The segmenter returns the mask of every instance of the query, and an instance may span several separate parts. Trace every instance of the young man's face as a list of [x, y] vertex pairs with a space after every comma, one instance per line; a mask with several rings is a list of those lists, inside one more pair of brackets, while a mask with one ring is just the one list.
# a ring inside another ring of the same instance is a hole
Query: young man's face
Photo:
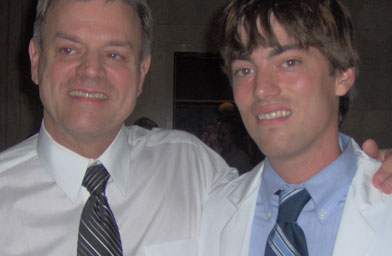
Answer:
[[350, 69], [332, 76], [328, 59], [315, 48], [311, 47], [307, 49], [299, 48], [294, 40], [288, 36], [284, 28], [272, 18], [273, 29], [283, 49], [258, 47], [248, 56], [242, 56], [231, 64], [234, 95], [235, 101], [239, 109], [246, 128], [264, 154], [269, 157], [270, 161], [276, 161], [288, 160], [311, 154], [315, 150], [328, 150], [333, 140], [337, 141], [338, 123], [338, 96], [343, 95], [347, 92], [354, 82], [354, 71]]
[[77, 1], [59, 0], [51, 8], [46, 19], [43, 34], [43, 46], [41, 52], [33, 40], [30, 45], [30, 54], [32, 66], [32, 77], [35, 83], [39, 84], [41, 100], [44, 106], [44, 120], [45, 126], [52, 136], [63, 145], [71, 147], [73, 140], [84, 140], [88, 141], [90, 137], [106, 140], [115, 136], [126, 118], [133, 111], [137, 97], [141, 92], [144, 79], [149, 67], [150, 57], [140, 61], [140, 53], [142, 48], [141, 31], [141, 26], [136, 13], [132, 7], [122, 1], [108, 2], [104, 0]]

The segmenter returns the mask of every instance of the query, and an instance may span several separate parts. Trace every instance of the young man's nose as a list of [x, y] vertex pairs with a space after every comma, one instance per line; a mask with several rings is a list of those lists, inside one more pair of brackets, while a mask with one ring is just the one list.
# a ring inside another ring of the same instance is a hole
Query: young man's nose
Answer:
[[273, 98], [279, 95], [281, 91], [281, 89], [279, 85], [274, 77], [271, 72], [263, 72], [259, 70], [256, 75], [254, 83], [254, 96], [261, 99], [266, 99]]

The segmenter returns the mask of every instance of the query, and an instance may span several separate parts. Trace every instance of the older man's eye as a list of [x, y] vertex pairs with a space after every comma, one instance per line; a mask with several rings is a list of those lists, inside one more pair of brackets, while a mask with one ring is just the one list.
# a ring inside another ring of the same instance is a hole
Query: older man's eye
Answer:
[[122, 56], [118, 54], [114, 53], [109, 53], [108, 56], [110, 58], [116, 60], [122, 59]]
[[67, 55], [71, 55], [75, 53], [76, 51], [74, 49], [66, 47], [62, 48], [59, 50], [59, 52], [64, 54]]

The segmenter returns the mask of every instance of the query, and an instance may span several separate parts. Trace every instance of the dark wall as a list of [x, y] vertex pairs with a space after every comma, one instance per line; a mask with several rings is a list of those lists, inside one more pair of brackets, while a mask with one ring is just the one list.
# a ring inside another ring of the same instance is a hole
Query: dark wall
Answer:
[[346, 121], [343, 126], [343, 131], [348, 133], [361, 142], [364, 138], [373, 137], [381, 146], [392, 146], [392, 65], [389, 64], [392, 54], [392, 16], [389, 14], [392, 9], [392, 1], [388, 0], [350, 0], [348, 2], [352, 13], [355, 29], [355, 37], [361, 61], [360, 66], [360, 73], [357, 85], [358, 92], [356, 97], [350, 110]]
[[[389, 12], [392, 8], [392, 0], [349, 0], [349, 5], [353, 14], [357, 43], [361, 59], [361, 69], [358, 84], [358, 94], [343, 126], [343, 131], [352, 135], [360, 142], [369, 137], [375, 138], [382, 147], [392, 146], [392, 66], [389, 59], [392, 54], [392, 17]], [[32, 24], [36, 0], [0, 0], [0, 150], [4, 149], [19, 142], [37, 131], [42, 117], [42, 108], [39, 102], [37, 87], [31, 82], [27, 50], [29, 40], [32, 34]], [[150, 0], [155, 20], [155, 37], [159, 42], [153, 43], [153, 64], [141, 102], [135, 111], [143, 114], [152, 113], [156, 107], [157, 118], [161, 117], [162, 105], [169, 105], [173, 102], [172, 95], [173, 87], [172, 82], [173, 74], [168, 74], [167, 63], [173, 60], [173, 55], [167, 53], [168, 49], [174, 52], [183, 48], [189, 51], [204, 51], [202, 46], [193, 45], [209, 41], [208, 34], [210, 20], [216, 13], [223, 0], [160, 0]], [[173, 117], [166, 117], [166, 128]], [[195, 10], [202, 10], [203, 15], [195, 14]], [[154, 105], [150, 102], [161, 102], [161, 105]], [[171, 20], [178, 16], [182, 21]], [[179, 29], [181, 33], [175, 36]]]
[[31, 82], [30, 75], [30, 69], [28, 57], [28, 43], [32, 33], [32, 27], [35, 4], [35, 1], [29, 0], [0, 0], [0, 31], [1, 35], [0, 40], [0, 150], [12, 145], [28, 137], [37, 131], [39, 127], [42, 114], [42, 109], [38, 99], [38, 88]]

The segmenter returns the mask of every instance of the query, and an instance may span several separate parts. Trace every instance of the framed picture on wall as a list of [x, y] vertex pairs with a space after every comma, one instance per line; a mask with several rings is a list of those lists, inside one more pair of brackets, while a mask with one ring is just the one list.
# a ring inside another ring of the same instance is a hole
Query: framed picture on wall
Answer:
[[233, 100], [232, 89], [228, 79], [222, 70], [223, 65], [223, 61], [219, 55], [207, 53], [177, 52], [174, 56], [174, 109], [174, 128], [187, 131], [195, 135], [217, 152], [226, 160], [229, 165], [237, 168], [240, 174], [247, 172], [256, 164], [260, 162], [264, 157], [246, 131], [242, 123], [241, 118]]
[[222, 69], [223, 65], [223, 60], [218, 54], [210, 53], [176, 52], [174, 55], [174, 116], [174, 128], [184, 130], [200, 137], [202, 132], [210, 122], [217, 121], [218, 115], [218, 109], [220, 105], [226, 102], [233, 102], [233, 96], [229, 81]]

